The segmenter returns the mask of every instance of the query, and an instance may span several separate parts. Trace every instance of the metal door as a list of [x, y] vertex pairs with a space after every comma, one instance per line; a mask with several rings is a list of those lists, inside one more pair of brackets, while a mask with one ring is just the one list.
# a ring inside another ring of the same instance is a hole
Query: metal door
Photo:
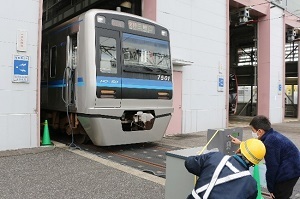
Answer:
[[173, 105], [174, 111], [171, 118], [170, 122], [166, 131], [166, 135], [170, 135], [181, 134], [182, 132], [182, 88], [182, 72], [176, 71], [174, 71], [173, 76], [174, 87], [173, 100]]

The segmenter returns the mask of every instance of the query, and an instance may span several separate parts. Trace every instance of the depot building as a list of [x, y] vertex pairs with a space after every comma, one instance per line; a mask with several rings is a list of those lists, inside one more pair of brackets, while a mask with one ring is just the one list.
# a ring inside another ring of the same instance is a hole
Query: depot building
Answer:
[[42, 76], [41, 65], [43, 32], [90, 9], [99, 9], [116, 10], [140, 16], [154, 21], [169, 29], [170, 36], [171, 52], [173, 70], [173, 81], [174, 85], [173, 102], [174, 111], [165, 135], [187, 134], [214, 128], [227, 128], [232, 116], [253, 116], [259, 114], [267, 115], [272, 123], [282, 123], [285, 117], [299, 118], [299, 108], [298, 103], [299, 95], [298, 84], [299, 52], [300, 2], [290, 0], [288, 5], [286, 1], [276, 0], [271, 1], [261, 0], [254, 1], [238, 0], [217, 1], [167, 0], [68, 0], [64, 1], [56, 0], [12, 0], [2, 5], [0, 9], [0, 23], [3, 27], [0, 33], [0, 144], [0, 150], [6, 150], [36, 147], [40, 146], [41, 134], [44, 127], [40, 117], [41, 109], [41, 84]]

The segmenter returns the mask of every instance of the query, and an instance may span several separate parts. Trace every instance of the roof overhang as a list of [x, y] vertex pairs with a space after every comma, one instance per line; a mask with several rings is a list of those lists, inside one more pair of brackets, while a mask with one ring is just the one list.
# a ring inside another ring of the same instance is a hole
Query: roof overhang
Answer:
[[193, 64], [193, 62], [191, 61], [187, 61], [182, 59], [178, 59], [174, 58], [173, 60], [172, 58], [172, 64], [175, 66], [185, 66]]
[[230, 9], [237, 9], [246, 7], [249, 8], [250, 14], [250, 16], [261, 17], [266, 16], [268, 13], [269, 8], [271, 3], [265, 0], [258, 0], [254, 1], [244, 0], [229, 0], [230, 5]]
[[288, 26], [295, 28], [300, 28], [300, 17], [299, 17], [295, 15], [291, 15], [291, 13], [285, 11], [285, 24]]

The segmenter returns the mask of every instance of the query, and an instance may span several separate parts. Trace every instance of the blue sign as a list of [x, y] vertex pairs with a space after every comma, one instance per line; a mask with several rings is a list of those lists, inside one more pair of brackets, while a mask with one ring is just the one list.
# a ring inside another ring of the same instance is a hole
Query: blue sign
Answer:
[[218, 78], [218, 89], [216, 89], [220, 92], [223, 92], [224, 90], [224, 84], [225, 84], [224, 80], [224, 76], [223, 75], [219, 75]]
[[219, 84], [218, 82], [219, 86], [220, 87], [224, 87], [224, 79], [220, 77], [219, 78]]
[[278, 91], [282, 91], [282, 85], [280, 83], [278, 86]]
[[26, 84], [29, 80], [28, 81], [29, 69], [29, 56], [18, 55], [14, 55], [14, 59], [13, 78], [13, 82], [26, 82]]

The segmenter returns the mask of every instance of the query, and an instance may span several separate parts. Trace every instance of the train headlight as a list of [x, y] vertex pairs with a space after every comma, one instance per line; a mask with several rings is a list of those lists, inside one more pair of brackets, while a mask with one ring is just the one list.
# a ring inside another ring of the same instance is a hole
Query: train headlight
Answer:
[[100, 23], [106, 23], [106, 18], [103, 16], [97, 16], [97, 22]]
[[169, 93], [167, 92], [158, 92], [158, 99], [169, 99]]
[[162, 36], [166, 36], [167, 38], [168, 34], [167, 31], [163, 30], [161, 32]]

